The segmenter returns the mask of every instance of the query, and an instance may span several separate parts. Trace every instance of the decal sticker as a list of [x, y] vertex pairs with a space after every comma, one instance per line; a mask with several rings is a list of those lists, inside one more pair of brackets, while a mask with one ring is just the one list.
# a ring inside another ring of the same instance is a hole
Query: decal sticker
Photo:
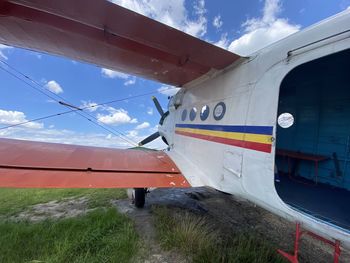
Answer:
[[226, 106], [224, 102], [219, 102], [215, 107], [213, 113], [214, 119], [216, 120], [220, 120], [224, 117], [226, 110]]

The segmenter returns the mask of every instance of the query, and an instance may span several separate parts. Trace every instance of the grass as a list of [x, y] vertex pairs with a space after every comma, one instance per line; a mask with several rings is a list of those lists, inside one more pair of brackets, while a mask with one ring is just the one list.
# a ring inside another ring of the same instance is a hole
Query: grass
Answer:
[[251, 233], [241, 233], [228, 238], [223, 237], [222, 233], [210, 226], [206, 219], [189, 213], [179, 211], [175, 213], [167, 208], [162, 207], [154, 208], [154, 213], [156, 217], [156, 224], [158, 235], [162, 245], [166, 249], [177, 249], [189, 257], [191, 257], [193, 262], [197, 263], [202, 262], [239, 263], [243, 262], [248, 263], [285, 262], [276, 252], [275, 248], [265, 241], [258, 238]]
[[[140, 241], [130, 220], [125, 216], [120, 214], [114, 209], [109, 201], [112, 199], [125, 198], [127, 192], [123, 189], [0, 189], [0, 263], [12, 262], [46, 262], [55, 263], [72, 262], [76, 263], [81, 262], [131, 262], [139, 252]], [[238, 234], [228, 238], [210, 225], [206, 219], [180, 210], [176, 213], [170, 209], [158, 207], [153, 210], [156, 220], [155, 224], [161, 245], [166, 249], [176, 249], [196, 263], [207, 262], [234, 263], [243, 262], [247, 263], [284, 262], [277, 254], [275, 248], [265, 241], [258, 238], [252, 234]], [[35, 204], [72, 197], [83, 197], [89, 197], [89, 207], [96, 209], [83, 216], [68, 219], [52, 220], [36, 223], [32, 223], [23, 221], [15, 222], [8, 220], [9, 217]]]
[[107, 201], [111, 199], [115, 199], [126, 198], [126, 193], [125, 189], [14, 189], [0, 188], [0, 215], [5, 216], [11, 215], [19, 212], [31, 205], [48, 202], [52, 200], [61, 200], [65, 198], [72, 197], [76, 197], [87, 196], [90, 200], [89, 204], [90, 208], [109, 205]]
[[55, 221], [49, 221], [33, 224], [26, 222], [15, 223], [13, 222], [4, 222], [0, 223], [0, 262], [4, 263], [11, 262], [93, 262], [129, 262], [137, 250], [137, 237], [132, 224], [126, 217], [117, 213], [115, 209], [111, 208], [107, 210], [100, 209], [78, 218]]
[[[109, 201], [113, 199], [126, 198], [126, 189], [0, 189], [0, 263], [15, 262], [95, 262], [131, 262], [133, 256], [137, 253], [139, 241], [132, 222], [125, 216], [120, 214], [114, 209]], [[36, 223], [32, 223], [23, 221], [15, 222], [8, 220], [10, 216], [28, 208], [32, 205], [55, 200], [61, 200], [68, 197], [83, 197], [89, 197], [89, 207], [96, 209], [83, 216], [68, 219], [52, 220]]]

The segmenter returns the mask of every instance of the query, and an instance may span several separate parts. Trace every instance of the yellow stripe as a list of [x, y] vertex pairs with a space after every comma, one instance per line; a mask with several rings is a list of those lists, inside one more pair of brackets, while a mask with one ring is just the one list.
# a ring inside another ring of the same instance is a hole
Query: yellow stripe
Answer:
[[254, 134], [248, 133], [228, 132], [220, 131], [204, 130], [200, 129], [184, 128], [176, 128], [176, 131], [179, 131], [192, 133], [202, 135], [219, 137], [223, 138], [239, 140], [253, 142], [268, 144], [271, 144], [272, 135], [268, 135]]

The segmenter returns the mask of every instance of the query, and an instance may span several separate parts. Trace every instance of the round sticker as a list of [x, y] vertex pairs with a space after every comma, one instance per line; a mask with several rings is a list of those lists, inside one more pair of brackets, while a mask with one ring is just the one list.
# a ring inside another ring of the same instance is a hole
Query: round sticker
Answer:
[[224, 116], [226, 111], [226, 107], [224, 103], [225, 102], [219, 102], [215, 107], [213, 113], [214, 119], [217, 120], [221, 120]]
[[292, 114], [288, 113], [284, 113], [280, 114], [278, 118], [278, 122], [279, 126], [283, 128], [287, 128], [291, 127], [294, 123], [294, 118]]

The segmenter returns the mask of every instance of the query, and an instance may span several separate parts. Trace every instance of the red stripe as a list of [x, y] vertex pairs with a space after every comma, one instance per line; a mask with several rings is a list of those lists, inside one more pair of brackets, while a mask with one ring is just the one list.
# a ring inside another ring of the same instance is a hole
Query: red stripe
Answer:
[[225, 144], [243, 148], [269, 153], [271, 153], [271, 144], [268, 144], [253, 142], [224, 138], [212, 136], [197, 134], [186, 132], [180, 131], [176, 131], [176, 134], [195, 138]]

